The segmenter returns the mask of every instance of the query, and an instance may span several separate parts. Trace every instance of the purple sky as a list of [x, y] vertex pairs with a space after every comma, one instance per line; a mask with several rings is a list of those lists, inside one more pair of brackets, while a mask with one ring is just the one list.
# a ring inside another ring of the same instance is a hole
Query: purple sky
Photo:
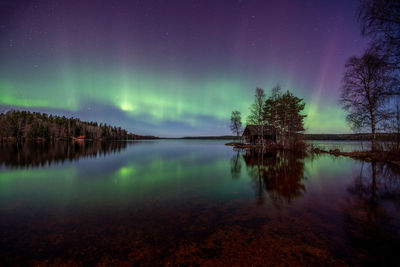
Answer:
[[344, 114], [338, 103], [338, 93], [346, 59], [351, 56], [361, 54], [368, 40], [362, 38], [356, 16], [358, 1], [76, 1], [0, 1], [0, 111], [15, 108], [44, 111], [115, 124], [137, 133], [169, 136], [229, 134], [229, 122], [230, 112], [237, 109], [246, 116], [256, 86], [264, 88], [268, 94], [276, 83], [305, 99], [308, 117], [306, 121], [307, 132], [313, 133], [332, 132], [350, 132], [344, 120]]

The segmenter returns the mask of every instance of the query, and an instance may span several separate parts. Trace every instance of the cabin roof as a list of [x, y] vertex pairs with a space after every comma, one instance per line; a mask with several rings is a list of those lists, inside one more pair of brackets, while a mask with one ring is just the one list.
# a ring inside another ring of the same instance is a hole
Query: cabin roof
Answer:
[[[261, 133], [261, 128], [262, 126], [258, 125], [246, 125], [246, 127], [244, 130], [242, 135], [244, 136], [247, 135], [258, 135], [260, 131]], [[273, 127], [268, 125], [263, 126], [263, 127], [263, 131], [264, 135], [273, 135], [274, 133]]]

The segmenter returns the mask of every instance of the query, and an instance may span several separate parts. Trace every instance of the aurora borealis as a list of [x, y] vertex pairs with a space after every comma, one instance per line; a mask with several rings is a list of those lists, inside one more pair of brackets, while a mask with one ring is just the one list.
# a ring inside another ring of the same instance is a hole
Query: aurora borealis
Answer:
[[345, 122], [344, 114], [338, 103], [339, 89], [346, 59], [351, 56], [361, 54], [369, 40], [362, 39], [356, 17], [357, 1], [138, 1], [49, 1], [0, 1], [0, 112], [15, 108], [46, 112], [121, 126], [135, 133], [172, 137], [192, 135], [220, 135], [229, 134], [229, 118], [232, 110], [240, 110], [245, 118], [256, 86], [263, 87], [268, 92], [277, 83], [305, 100], [307, 116], [306, 127], [308, 133], [346, 133], [350, 131]]

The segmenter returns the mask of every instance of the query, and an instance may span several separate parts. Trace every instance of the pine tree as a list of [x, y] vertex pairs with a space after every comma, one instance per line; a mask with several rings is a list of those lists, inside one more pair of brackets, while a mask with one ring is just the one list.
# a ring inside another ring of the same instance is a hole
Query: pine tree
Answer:
[[305, 106], [302, 99], [295, 96], [288, 91], [282, 95], [280, 92], [280, 88], [278, 84], [273, 90], [273, 94], [265, 102], [263, 116], [267, 125], [274, 129], [278, 143], [284, 147], [288, 145], [294, 146], [299, 137], [299, 133], [304, 132], [304, 118], [307, 116], [302, 114]]

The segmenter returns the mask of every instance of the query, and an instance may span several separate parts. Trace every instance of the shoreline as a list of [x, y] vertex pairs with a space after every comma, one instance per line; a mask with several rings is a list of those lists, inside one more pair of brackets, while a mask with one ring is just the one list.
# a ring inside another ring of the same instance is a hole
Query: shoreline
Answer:
[[[400, 166], [400, 152], [390, 151], [363, 151], [343, 152], [338, 149], [332, 149], [328, 151], [318, 148], [310, 147], [308, 146], [304, 151], [313, 154], [327, 154], [332, 155], [336, 157], [341, 156], [345, 157], [349, 157], [353, 159], [360, 160], [368, 162], [383, 162], [392, 164]], [[231, 146], [235, 148], [242, 149], [264, 149], [267, 151], [271, 151], [279, 149], [289, 150], [291, 149], [284, 149], [279, 147], [275, 145], [271, 146], [272, 145], [259, 145], [245, 144], [233, 142], [224, 144], [227, 146]]]
[[398, 152], [396, 153], [392, 151], [360, 151], [346, 152], [342, 152], [338, 149], [332, 149], [328, 151], [317, 148], [313, 148], [310, 152], [316, 154], [328, 154], [332, 155], [336, 157], [340, 156], [347, 157], [368, 162], [383, 162], [393, 164], [400, 166], [400, 155]]

